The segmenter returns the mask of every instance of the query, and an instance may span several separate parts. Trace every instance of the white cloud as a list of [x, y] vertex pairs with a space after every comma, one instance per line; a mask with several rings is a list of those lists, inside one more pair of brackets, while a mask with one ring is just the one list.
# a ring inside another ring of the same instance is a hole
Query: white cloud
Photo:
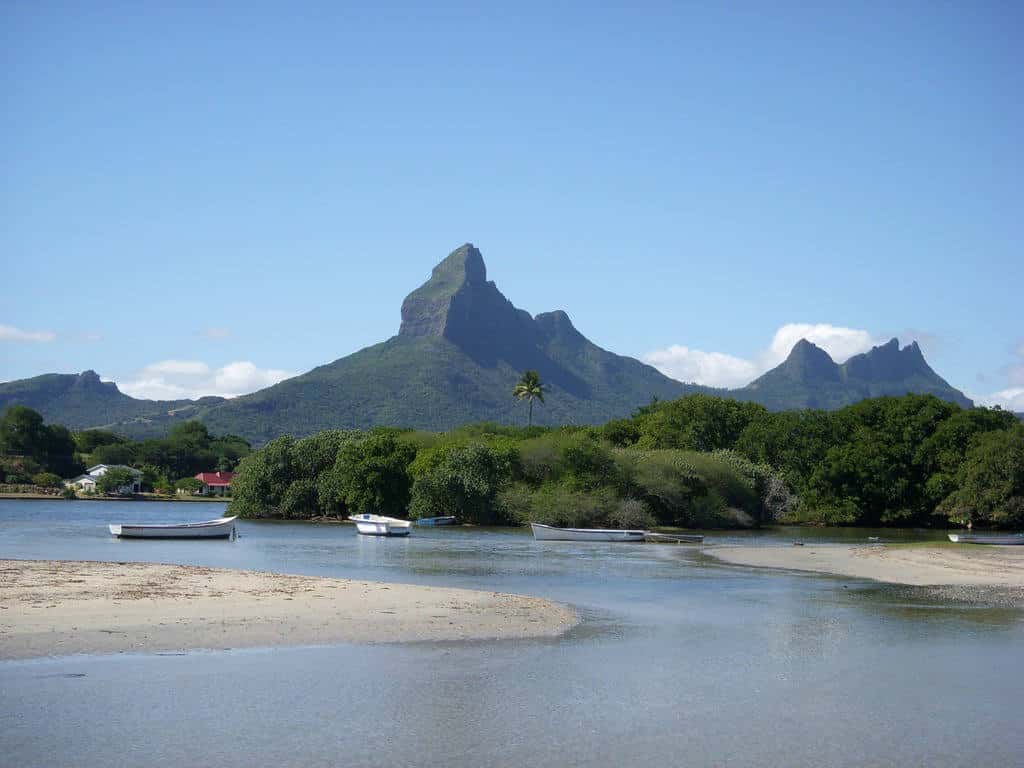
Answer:
[[719, 387], [739, 387], [748, 383], [759, 374], [758, 368], [753, 362], [726, 354], [714, 352], [706, 352], [679, 345], [673, 345], [667, 348], [653, 351], [644, 355], [643, 360], [671, 378], [681, 381]]
[[669, 377], [682, 381], [717, 387], [738, 387], [743, 386], [786, 359], [799, 339], [806, 339], [825, 350], [837, 362], [843, 362], [852, 356], [869, 350], [885, 341], [864, 330], [824, 324], [791, 323], [782, 326], [774, 333], [769, 345], [751, 360], [719, 352], [708, 352], [679, 345], [674, 345], [644, 354], [642, 359]]
[[805, 339], [826, 351], [838, 363], [844, 362], [854, 355], [865, 352], [887, 340], [875, 338], [869, 331], [825, 324], [790, 323], [779, 328], [775, 333], [768, 350], [762, 356], [761, 362], [763, 370], [767, 370], [784, 361], [798, 341]]
[[1010, 410], [1018, 412], [1024, 412], [1024, 387], [1013, 387], [987, 395], [978, 395], [974, 394], [970, 395], [971, 399], [975, 401], [976, 404], [990, 406], [998, 405], [1005, 410]]
[[0, 341], [9, 341], [38, 343], [53, 342], [56, 338], [56, 333], [49, 331], [26, 331], [13, 326], [0, 324]]
[[215, 369], [202, 361], [166, 360], [146, 366], [130, 378], [117, 382], [120, 390], [133, 397], [148, 399], [195, 399], [202, 396], [215, 395], [230, 398], [249, 393], [274, 384], [296, 374], [284, 370], [259, 368], [251, 361], [236, 361]]

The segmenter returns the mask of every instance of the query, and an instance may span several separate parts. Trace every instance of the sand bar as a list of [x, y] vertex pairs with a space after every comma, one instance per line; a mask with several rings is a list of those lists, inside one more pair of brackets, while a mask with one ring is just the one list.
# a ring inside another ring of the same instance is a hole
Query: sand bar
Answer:
[[799, 546], [728, 546], [705, 548], [705, 553], [725, 562], [738, 565], [824, 573], [896, 584], [919, 586], [979, 586], [1024, 588], [1024, 546], [987, 546], [968, 545], [927, 547], [923, 546], [845, 545]]
[[290, 645], [529, 638], [560, 635], [578, 621], [572, 607], [537, 598], [482, 591], [393, 584], [164, 564], [61, 561], [0, 560], [0, 660], [81, 653], [148, 652]]

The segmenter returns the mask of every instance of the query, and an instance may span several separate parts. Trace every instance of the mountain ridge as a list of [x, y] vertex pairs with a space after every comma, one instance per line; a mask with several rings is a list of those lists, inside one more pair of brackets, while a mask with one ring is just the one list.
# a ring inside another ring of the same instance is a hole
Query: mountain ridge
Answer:
[[463, 244], [435, 266], [427, 280], [402, 301], [398, 333], [388, 339], [251, 394], [227, 400], [218, 397], [173, 401], [138, 400], [120, 392], [113, 382], [101, 382], [94, 370], [76, 374], [52, 374], [0, 384], [0, 408], [16, 403], [35, 408], [50, 422], [63, 423], [71, 428], [108, 427], [137, 437], [165, 432], [175, 420], [198, 417], [214, 432], [234, 433], [260, 443], [283, 433], [302, 435], [322, 429], [387, 425], [427, 429], [447, 429], [469, 421], [522, 422], [522, 409], [511, 397], [511, 388], [524, 369], [536, 369], [550, 389], [545, 407], [534, 409], [535, 421], [544, 424], [592, 424], [627, 415], [653, 398], [668, 399], [699, 392], [758, 402], [773, 410], [800, 408], [838, 408], [868, 396], [927, 392], [967, 407], [972, 403], [929, 368], [916, 341], [901, 350], [896, 339], [837, 365], [825, 351], [802, 338], [784, 362], [740, 389], [724, 390], [676, 381], [634, 358], [618, 355], [594, 344], [574, 326], [568, 313], [560, 309], [533, 315], [514, 306], [488, 278], [482, 253], [471, 243]]

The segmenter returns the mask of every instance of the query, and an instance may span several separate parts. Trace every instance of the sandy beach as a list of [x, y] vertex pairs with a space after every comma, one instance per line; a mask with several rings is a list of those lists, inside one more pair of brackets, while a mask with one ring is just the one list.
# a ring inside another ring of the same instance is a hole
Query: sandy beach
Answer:
[[1024, 546], [972, 546], [948, 547], [863, 545], [855, 546], [832, 545], [802, 546], [727, 546], [707, 548], [705, 553], [727, 563], [746, 566], [816, 572], [911, 586], [939, 586], [994, 587], [1024, 590]]
[[573, 608], [538, 598], [482, 591], [417, 586], [161, 564], [63, 561], [0, 560], [0, 660], [83, 653], [148, 652], [312, 644], [467, 640], [541, 637], [559, 635], [578, 622]]

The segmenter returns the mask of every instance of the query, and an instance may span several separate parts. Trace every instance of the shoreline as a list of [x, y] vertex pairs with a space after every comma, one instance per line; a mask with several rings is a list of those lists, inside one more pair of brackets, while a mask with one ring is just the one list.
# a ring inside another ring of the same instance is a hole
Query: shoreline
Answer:
[[576, 625], [579, 618], [572, 607], [539, 598], [493, 592], [155, 563], [0, 559], [0, 661], [67, 655], [336, 644], [518, 639], [556, 637]]
[[802, 572], [869, 580], [908, 587], [930, 589], [940, 596], [977, 602], [995, 601], [1001, 604], [1024, 606], [1024, 547], [991, 545], [929, 546], [871, 545], [807, 545], [799, 547], [742, 545], [709, 547], [704, 550], [705, 554], [724, 564], [765, 569]]
[[230, 497], [194, 497], [164, 496], [144, 494], [129, 496], [105, 496], [101, 495], [87, 496], [78, 496], [73, 499], [66, 499], [59, 494], [11, 493], [0, 493], [0, 500], [23, 500], [32, 501], [37, 500], [72, 501], [102, 501], [123, 502], [130, 501], [153, 502], [170, 502], [207, 503], [211, 502], [230, 503]]

